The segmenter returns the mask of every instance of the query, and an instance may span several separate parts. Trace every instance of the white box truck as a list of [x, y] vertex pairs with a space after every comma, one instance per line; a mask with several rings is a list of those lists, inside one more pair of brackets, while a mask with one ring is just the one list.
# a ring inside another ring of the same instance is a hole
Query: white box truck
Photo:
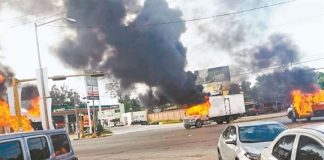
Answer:
[[194, 126], [198, 128], [202, 127], [204, 124], [208, 124], [211, 122], [209, 121], [214, 121], [219, 124], [223, 124], [221, 123], [226, 122], [228, 123], [234, 120], [235, 120], [241, 115], [245, 113], [245, 109], [244, 100], [243, 94], [235, 94], [233, 95], [210, 96], [209, 98], [210, 104], [210, 107], [207, 115], [196, 115], [186, 116], [184, 119], [184, 126], [186, 129], [190, 129], [193, 125]]

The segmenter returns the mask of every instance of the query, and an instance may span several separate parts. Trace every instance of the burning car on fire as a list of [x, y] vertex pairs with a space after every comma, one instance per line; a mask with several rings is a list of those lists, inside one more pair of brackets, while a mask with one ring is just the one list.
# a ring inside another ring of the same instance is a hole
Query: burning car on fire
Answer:
[[292, 104], [290, 108], [288, 108], [287, 113], [288, 118], [292, 120], [292, 122], [296, 122], [297, 118], [298, 119], [306, 118], [308, 122], [309, 121], [310, 121], [312, 117], [319, 117], [324, 116], [324, 90], [316, 90], [312, 93], [303, 93], [302, 91], [298, 90], [294, 90], [292, 93]]

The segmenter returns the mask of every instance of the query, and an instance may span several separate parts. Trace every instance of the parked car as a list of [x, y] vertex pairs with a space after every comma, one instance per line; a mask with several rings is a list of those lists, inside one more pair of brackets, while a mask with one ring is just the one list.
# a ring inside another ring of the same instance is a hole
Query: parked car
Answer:
[[72, 148], [70, 140], [68, 135], [64, 129], [59, 129], [61, 130], [40, 131], [21, 133], [17, 133], [5, 135], [0, 135], [0, 159], [9, 160], [37, 160], [41, 159], [58, 160], [77, 160], [78, 158], [76, 157]]
[[259, 160], [261, 151], [265, 148], [283, 131], [287, 129], [287, 127], [277, 122], [267, 121], [261, 122], [249, 122], [243, 123], [233, 124], [227, 127], [219, 137], [218, 146], [218, 156], [219, 160], [237, 160], [235, 159], [244, 160]]
[[320, 160], [324, 160], [324, 124], [319, 126], [306, 126], [308, 127], [290, 129], [283, 132], [269, 145], [269, 147], [262, 152], [261, 157], [262, 160]]
[[245, 115], [248, 116], [253, 116], [261, 114], [260, 113], [260, 111], [258, 109], [254, 108], [250, 108], [246, 111]]
[[135, 120], [130, 124], [133, 125], [148, 125], [148, 122], [146, 121], [139, 120]]

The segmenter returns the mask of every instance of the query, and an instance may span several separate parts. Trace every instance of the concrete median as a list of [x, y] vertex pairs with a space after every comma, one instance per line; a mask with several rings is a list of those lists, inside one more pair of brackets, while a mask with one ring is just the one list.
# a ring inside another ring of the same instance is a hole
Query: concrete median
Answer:
[[244, 122], [255, 121], [260, 120], [264, 120], [274, 118], [284, 117], [286, 116], [286, 112], [281, 112], [277, 113], [266, 114], [254, 116], [243, 117], [238, 119], [234, 121], [235, 123]]

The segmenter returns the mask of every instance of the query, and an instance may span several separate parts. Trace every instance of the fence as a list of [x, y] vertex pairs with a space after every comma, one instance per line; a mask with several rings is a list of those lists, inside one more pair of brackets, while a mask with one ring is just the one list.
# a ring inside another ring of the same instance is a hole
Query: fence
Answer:
[[175, 120], [182, 120], [185, 116], [185, 110], [183, 109], [177, 109], [175, 110], [170, 110], [157, 113], [154, 113], [148, 114], [148, 120], [151, 121], [158, 121]]

